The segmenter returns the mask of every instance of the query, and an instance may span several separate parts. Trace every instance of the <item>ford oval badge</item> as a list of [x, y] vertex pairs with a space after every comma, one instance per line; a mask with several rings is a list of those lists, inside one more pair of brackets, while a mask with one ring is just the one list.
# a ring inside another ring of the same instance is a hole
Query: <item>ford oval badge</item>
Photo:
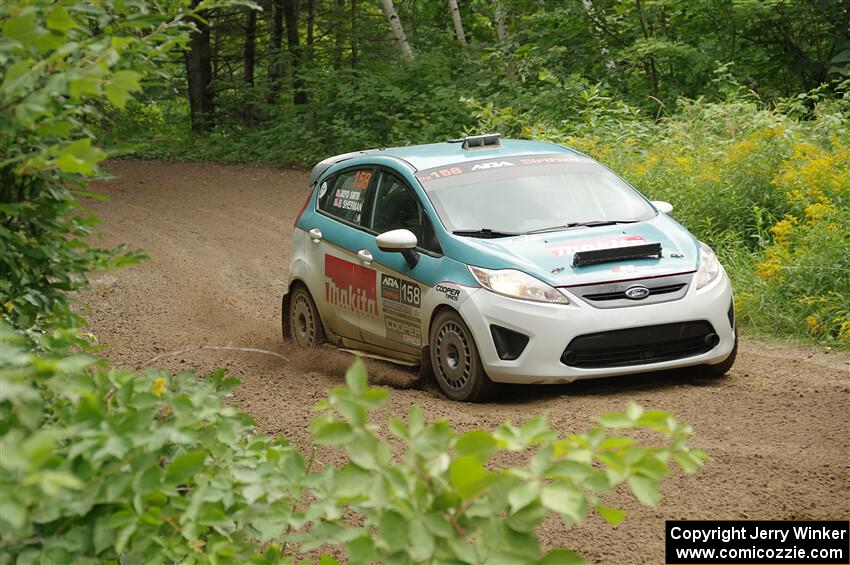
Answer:
[[635, 285], [628, 288], [624, 293], [626, 297], [632, 300], [640, 300], [645, 298], [650, 295], [650, 291], [647, 287], [640, 285]]

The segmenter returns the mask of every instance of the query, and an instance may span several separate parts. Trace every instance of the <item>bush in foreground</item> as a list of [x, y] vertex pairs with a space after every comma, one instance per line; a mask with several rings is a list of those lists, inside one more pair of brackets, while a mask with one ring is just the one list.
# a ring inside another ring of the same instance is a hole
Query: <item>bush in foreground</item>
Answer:
[[[369, 423], [369, 412], [381, 406], [389, 395], [385, 389], [368, 387], [365, 366], [358, 360], [346, 374], [347, 386], [334, 389], [316, 407], [321, 413], [310, 426], [315, 445], [344, 450], [344, 464], [315, 470], [287, 440], [254, 434], [251, 418], [223, 402], [237, 381], [218, 372], [204, 379], [153, 371], [141, 376], [112, 368], [91, 357], [68, 351], [74, 341], [55, 331], [44, 345], [52, 354], [35, 354], [28, 350], [28, 340], [4, 324], [0, 360], [0, 532], [3, 563], [73, 562], [84, 558], [125, 563], [170, 562], [288, 562], [318, 548], [343, 553], [352, 561], [484, 563], [506, 558], [515, 563], [559, 563], [582, 562], [574, 552], [558, 549], [543, 555], [534, 529], [552, 512], [568, 526], [582, 521], [594, 511], [613, 525], [623, 520], [623, 511], [605, 504], [605, 495], [625, 482], [640, 502], [653, 507], [659, 500], [659, 484], [674, 463], [689, 473], [699, 468], [707, 455], [686, 445], [691, 428], [662, 411], [645, 411], [633, 403], [622, 413], [604, 414], [589, 432], [561, 437], [541, 416], [516, 427], [507, 422], [494, 431], [472, 430], [458, 435], [446, 421], [426, 422], [419, 408], [412, 408], [406, 420], [391, 418], [386, 427]], [[629, 429], [654, 430], [662, 440], [658, 446], [644, 446], [618, 431]], [[527, 454], [525, 465], [499, 465], [493, 458], [504, 451]]]

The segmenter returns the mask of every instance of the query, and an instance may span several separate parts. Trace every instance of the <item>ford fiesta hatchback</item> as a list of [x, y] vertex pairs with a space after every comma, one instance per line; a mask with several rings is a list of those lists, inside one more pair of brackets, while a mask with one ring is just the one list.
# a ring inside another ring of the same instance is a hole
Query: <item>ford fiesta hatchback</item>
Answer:
[[671, 204], [650, 201], [609, 169], [579, 152], [545, 142], [502, 140], [496, 134], [426, 145], [362, 151], [332, 157], [317, 164], [310, 175], [311, 192], [294, 226], [288, 291], [282, 301], [283, 335], [309, 347], [325, 343], [405, 364], [429, 363], [440, 389], [452, 400], [473, 401], [485, 399], [497, 383], [559, 383], [690, 366], [710, 375], [724, 375], [733, 364], [737, 348], [731, 285], [713, 252], [669, 216]]

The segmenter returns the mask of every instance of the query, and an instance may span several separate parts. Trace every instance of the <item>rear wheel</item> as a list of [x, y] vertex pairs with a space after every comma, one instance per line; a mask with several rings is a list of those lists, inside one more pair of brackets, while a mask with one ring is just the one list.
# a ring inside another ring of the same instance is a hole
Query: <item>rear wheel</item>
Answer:
[[322, 344], [325, 340], [325, 336], [318, 310], [309, 292], [305, 287], [299, 285], [294, 287], [288, 299], [287, 306], [283, 311], [284, 335], [302, 346], [314, 347]]
[[728, 357], [721, 363], [714, 365], [706, 365], [702, 366], [702, 376], [709, 378], [719, 378], [724, 376], [732, 367], [736, 359], [739, 339], [738, 340], [737, 328], [735, 328], [735, 343]]
[[493, 393], [496, 387], [486, 375], [471, 332], [460, 316], [452, 310], [443, 310], [436, 317], [430, 331], [430, 350], [431, 364], [438, 386], [448, 398], [458, 401], [478, 402], [488, 399]]

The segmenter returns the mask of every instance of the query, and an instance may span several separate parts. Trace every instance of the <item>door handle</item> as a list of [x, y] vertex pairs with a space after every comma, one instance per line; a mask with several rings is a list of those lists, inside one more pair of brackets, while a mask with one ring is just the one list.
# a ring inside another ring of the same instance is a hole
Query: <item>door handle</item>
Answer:
[[357, 254], [360, 259], [364, 264], [369, 265], [373, 261], [373, 257], [371, 253], [366, 249], [362, 249], [357, 252]]
[[323, 239], [323, 236], [321, 230], [317, 228], [314, 228], [308, 231], [309, 234], [313, 243], [317, 243]]

